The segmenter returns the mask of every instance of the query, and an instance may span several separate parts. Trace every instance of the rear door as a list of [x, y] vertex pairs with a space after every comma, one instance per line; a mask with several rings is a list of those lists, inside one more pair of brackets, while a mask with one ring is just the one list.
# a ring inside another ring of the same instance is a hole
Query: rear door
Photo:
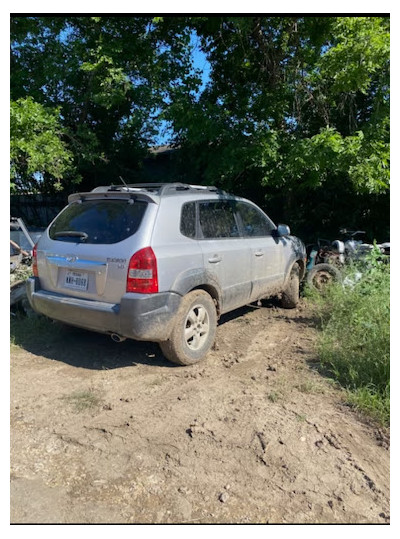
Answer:
[[222, 291], [222, 311], [226, 312], [249, 302], [251, 289], [251, 256], [249, 247], [246, 240], [241, 236], [232, 201], [228, 200], [212, 200], [198, 202], [199, 214], [200, 244], [203, 254], [204, 267], [209, 271], [218, 282]]
[[273, 237], [272, 233], [276, 228], [273, 222], [256, 206], [247, 202], [238, 201], [236, 205], [236, 209], [240, 217], [241, 224], [246, 241], [251, 253], [251, 268], [252, 278], [251, 301], [255, 301], [260, 298], [280, 290], [282, 286], [284, 278], [282, 244], [281, 239]]
[[134, 200], [128, 197], [113, 198], [97, 198], [73, 202], [55, 219], [38, 245], [38, 268], [41, 287], [46, 290], [76, 297], [114, 303], [119, 303], [126, 290], [127, 270], [130, 258], [142, 245], [143, 237], [143, 225], [146, 220], [148, 206], [156, 206], [145, 201]]

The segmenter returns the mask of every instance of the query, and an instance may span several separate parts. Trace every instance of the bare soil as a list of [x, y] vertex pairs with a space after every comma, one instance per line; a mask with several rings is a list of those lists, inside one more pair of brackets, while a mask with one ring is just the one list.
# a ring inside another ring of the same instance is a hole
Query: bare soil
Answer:
[[321, 373], [315, 353], [316, 330], [306, 302], [293, 310], [280, 309], [274, 303], [266, 303], [261, 307], [249, 306], [222, 319], [218, 328], [216, 346], [204, 362], [190, 367], [178, 367], [166, 362], [156, 344], [127, 341], [117, 345], [108, 337], [48, 322], [50, 338], [45, 342], [26, 337], [11, 349], [11, 523], [389, 523], [389, 432], [368, 422], [345, 405], [344, 394]]

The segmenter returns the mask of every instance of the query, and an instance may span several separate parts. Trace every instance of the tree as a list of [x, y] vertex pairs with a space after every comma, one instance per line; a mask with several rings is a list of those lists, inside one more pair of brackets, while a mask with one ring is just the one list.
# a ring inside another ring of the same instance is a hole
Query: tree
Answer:
[[44, 192], [50, 181], [55, 182], [53, 186], [56, 189], [61, 189], [61, 183], [64, 177], [72, 174], [74, 170], [72, 153], [68, 150], [62, 139], [64, 131], [60, 123], [59, 112], [56, 108], [52, 110], [34, 102], [32, 98], [19, 99], [11, 103], [11, 119], [10, 123], [11, 137], [10, 153], [11, 167], [11, 191]]
[[[11, 96], [14, 101], [29, 96], [37, 103], [56, 112], [61, 130], [58, 135], [64, 149], [73, 155], [73, 161], [57, 185], [69, 186], [80, 176], [82, 190], [117, 180], [121, 176], [130, 183], [141, 179], [143, 159], [165, 124], [172, 126], [173, 136], [170, 142], [181, 149], [174, 155], [175, 179], [211, 183], [262, 202], [266, 196], [281, 209], [279, 217], [315, 232], [318, 226], [335, 231], [339, 224], [350, 226], [349, 213], [355, 226], [377, 222], [381, 216], [388, 223], [389, 165], [389, 17], [270, 17], [254, 16], [232, 17], [111, 17], [68, 17], [16, 17], [11, 19]], [[193, 36], [197, 39], [211, 66], [210, 81], [200, 93], [201, 74], [193, 67]]]
[[77, 174], [82, 177], [81, 188], [91, 188], [100, 183], [118, 181], [121, 174], [127, 181], [135, 181], [142, 160], [160, 127], [159, 113], [174, 91], [180, 87], [190, 92], [200, 82], [191, 67], [190, 44], [190, 30], [176, 20], [167, 19], [156, 24], [151, 17], [74, 17], [16, 17], [11, 19], [11, 95], [14, 100], [30, 96], [35, 102], [59, 111], [63, 129], [63, 141], [72, 153]]
[[[199, 17], [188, 19], [188, 23], [198, 34], [201, 47], [211, 65], [211, 80], [200, 96], [186, 95], [172, 104], [165, 113], [174, 126], [176, 143], [182, 147], [181, 171], [183, 177], [194, 174], [203, 181], [248, 194], [267, 193], [269, 198], [277, 201], [291, 222], [305, 225], [311, 212], [320, 207], [309, 227], [315, 231], [319, 223], [324, 228], [329, 221], [332, 231], [345, 219], [361, 219], [365, 212], [365, 195], [373, 202], [381, 194], [388, 202], [389, 176], [389, 18], [381, 17]], [[360, 211], [349, 212], [347, 203], [337, 207], [347, 197]], [[326, 202], [337, 200], [327, 215]], [[190, 162], [190, 170], [185, 169], [185, 164]]]
[[[226, 182], [247, 170], [257, 168], [264, 183], [282, 185], [293, 180], [317, 187], [331, 174], [347, 174], [357, 190], [382, 191], [388, 188], [389, 96], [389, 20], [381, 17], [231, 17], [211, 18], [203, 17], [189, 20], [200, 37], [203, 50], [212, 66], [211, 81], [199, 99], [188, 94], [186, 101], [179, 100], [166, 112], [174, 123], [178, 143], [201, 146], [207, 142], [202, 153], [207, 156], [206, 177], [217, 177]], [[210, 160], [213, 148], [218, 158]]]

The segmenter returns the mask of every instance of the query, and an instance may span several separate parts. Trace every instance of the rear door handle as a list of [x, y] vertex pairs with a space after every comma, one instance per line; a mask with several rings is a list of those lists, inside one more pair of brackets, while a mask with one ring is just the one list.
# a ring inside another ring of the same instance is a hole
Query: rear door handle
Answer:
[[217, 255], [212, 256], [214, 257], [208, 259], [209, 263], [217, 263], [221, 262], [222, 258]]
[[262, 251], [256, 251], [255, 254], [256, 257], [260, 257], [264, 256], [264, 252]]

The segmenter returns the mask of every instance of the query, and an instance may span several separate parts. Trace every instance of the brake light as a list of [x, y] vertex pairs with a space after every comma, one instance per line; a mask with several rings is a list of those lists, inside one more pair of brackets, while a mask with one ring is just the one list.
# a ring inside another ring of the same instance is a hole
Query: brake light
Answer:
[[36, 243], [33, 248], [32, 253], [32, 267], [33, 275], [36, 277], [40, 276], [38, 275], [37, 256], [37, 243]]
[[144, 293], [158, 293], [158, 285], [157, 262], [156, 257], [151, 247], [147, 247], [138, 251], [131, 257], [128, 268], [126, 292]]

